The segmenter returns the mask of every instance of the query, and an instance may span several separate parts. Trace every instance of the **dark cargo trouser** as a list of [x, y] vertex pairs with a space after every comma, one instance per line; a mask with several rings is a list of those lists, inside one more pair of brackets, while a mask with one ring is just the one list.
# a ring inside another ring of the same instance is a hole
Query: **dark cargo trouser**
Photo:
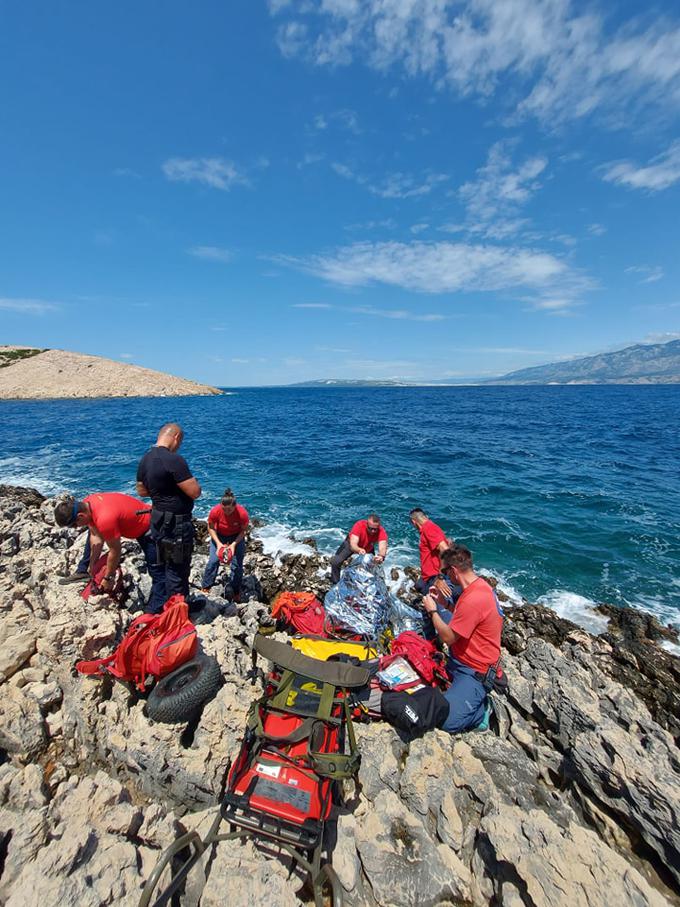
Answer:
[[189, 593], [189, 576], [193, 551], [194, 531], [191, 516], [187, 514], [176, 514], [152, 509], [150, 534], [157, 547], [159, 564], [165, 569], [165, 587], [166, 599], [176, 594], [181, 594], [187, 597]]

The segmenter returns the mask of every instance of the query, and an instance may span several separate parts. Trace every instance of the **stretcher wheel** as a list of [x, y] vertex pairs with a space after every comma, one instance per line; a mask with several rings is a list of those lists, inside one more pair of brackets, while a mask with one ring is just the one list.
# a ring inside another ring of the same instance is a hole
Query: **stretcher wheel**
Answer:
[[157, 681], [150, 693], [146, 705], [146, 714], [151, 720], [167, 723], [182, 723], [194, 717], [200, 708], [216, 694], [222, 683], [222, 675], [219, 665], [213, 657], [200, 656], [187, 662], [174, 671]]

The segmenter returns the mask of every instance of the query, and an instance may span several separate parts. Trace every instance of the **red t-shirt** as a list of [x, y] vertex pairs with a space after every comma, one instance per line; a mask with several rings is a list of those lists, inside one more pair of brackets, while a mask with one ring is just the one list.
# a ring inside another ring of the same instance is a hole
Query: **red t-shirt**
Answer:
[[151, 516], [149, 511], [143, 514], [136, 514], [138, 510], [150, 511], [149, 505], [135, 497], [119, 493], [102, 493], [90, 495], [83, 500], [90, 506], [95, 531], [106, 541], [114, 540], [120, 538], [135, 539], [145, 534], [149, 529]]
[[439, 557], [436, 551], [437, 545], [443, 541], [450, 544], [442, 529], [432, 521], [428, 519], [424, 522], [420, 528], [420, 540], [419, 547], [421, 563], [421, 574], [423, 579], [428, 579], [439, 574], [441, 566]]
[[219, 535], [229, 536], [238, 534], [248, 526], [249, 522], [249, 515], [247, 511], [243, 506], [236, 504], [235, 508], [228, 516], [225, 512], [221, 504], [217, 504], [209, 511], [208, 521]]
[[368, 553], [374, 553], [374, 545], [380, 541], [387, 541], [388, 537], [386, 532], [382, 525], [374, 532], [371, 532], [366, 519], [356, 522], [350, 531], [350, 535], [354, 535], [358, 536], [358, 545]]
[[464, 664], [484, 674], [491, 664], [497, 663], [500, 656], [500, 644], [503, 619], [498, 607], [495, 592], [483, 578], [478, 578], [463, 591], [455, 606], [453, 617], [448, 627], [461, 637], [450, 648], [450, 654]]

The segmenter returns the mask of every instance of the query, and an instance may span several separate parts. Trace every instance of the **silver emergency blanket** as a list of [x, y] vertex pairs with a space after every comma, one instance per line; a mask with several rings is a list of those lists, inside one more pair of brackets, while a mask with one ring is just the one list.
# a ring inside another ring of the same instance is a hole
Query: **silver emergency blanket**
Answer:
[[424, 635], [425, 625], [425, 618], [422, 612], [414, 608], [397, 598], [393, 596], [389, 621], [392, 626], [393, 633], [395, 637], [406, 631], [410, 631], [415, 632], [420, 635]]
[[380, 563], [376, 563], [372, 555], [359, 555], [352, 558], [349, 565], [342, 570], [339, 582], [328, 591], [324, 602], [326, 614], [332, 624], [347, 631], [376, 639], [387, 626], [392, 609], [393, 598], [386, 585], [383, 569]]

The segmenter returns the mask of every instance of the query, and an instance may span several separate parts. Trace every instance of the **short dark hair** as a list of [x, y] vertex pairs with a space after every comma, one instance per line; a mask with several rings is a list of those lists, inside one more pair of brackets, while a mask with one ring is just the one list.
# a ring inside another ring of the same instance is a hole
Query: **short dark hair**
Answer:
[[378, 514], [373, 512], [374, 513], [370, 513], [367, 519], [370, 521], [380, 523], [380, 518]]
[[233, 492], [229, 486], [224, 492], [221, 501], [221, 506], [233, 506], [236, 502], [236, 498]]
[[464, 545], [454, 544], [445, 550], [441, 555], [441, 563], [444, 568], [453, 567], [463, 571], [467, 571], [472, 570], [473, 566], [472, 554], [468, 548]]
[[83, 512], [83, 506], [74, 497], [70, 496], [59, 502], [55, 507], [54, 512], [55, 523], [61, 528], [73, 526], [75, 522], [75, 518], [79, 512]]
[[427, 518], [426, 513], [419, 507], [415, 507], [409, 513], [410, 518], [418, 517]]

